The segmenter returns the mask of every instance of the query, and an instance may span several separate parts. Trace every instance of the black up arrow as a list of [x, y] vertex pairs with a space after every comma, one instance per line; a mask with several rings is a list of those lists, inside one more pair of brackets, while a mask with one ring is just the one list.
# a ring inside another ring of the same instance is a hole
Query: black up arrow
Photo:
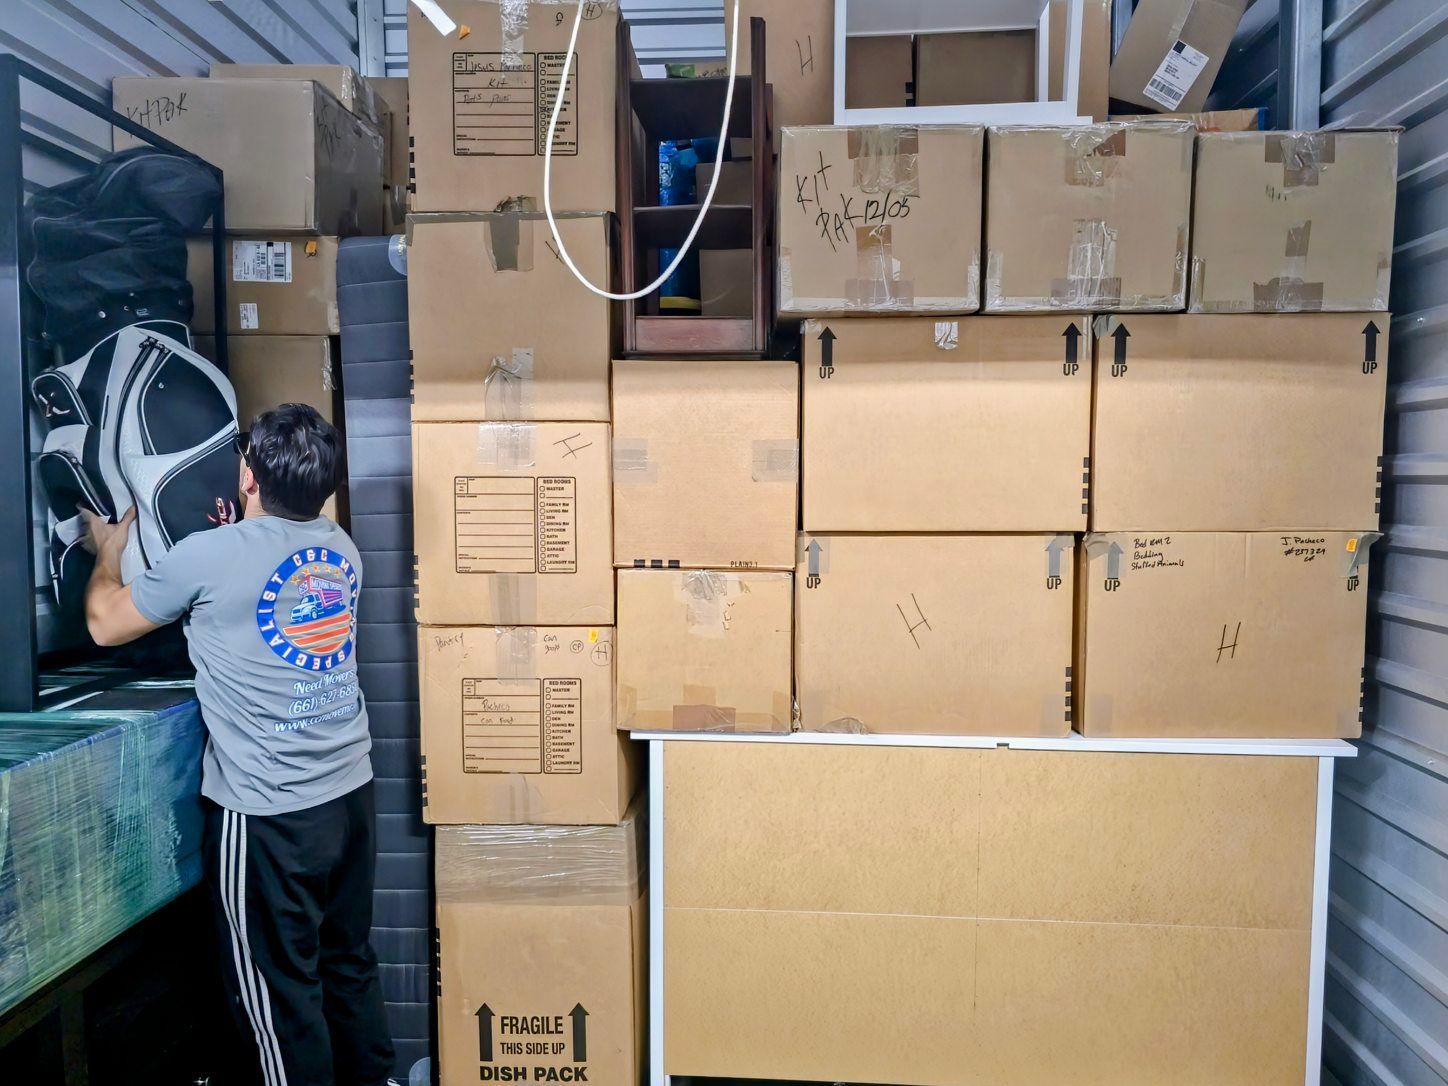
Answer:
[[817, 540], [812, 540], [807, 547], [808, 563], [808, 576], [818, 578], [820, 571], [820, 558], [821, 548]]
[[820, 334], [818, 338], [821, 345], [821, 364], [819, 370], [820, 378], [829, 378], [833, 371], [833, 344], [837, 337], [830, 327], [826, 326]]
[[1118, 324], [1112, 335], [1115, 342], [1114, 347], [1114, 364], [1113, 369], [1118, 376], [1125, 372], [1127, 357], [1127, 342], [1131, 334], [1124, 324]]
[[572, 1020], [573, 1040], [573, 1054], [572, 1058], [574, 1063], [582, 1063], [587, 1062], [587, 1053], [586, 1020], [589, 1014], [578, 1002], [569, 1014]]
[[1073, 322], [1063, 333], [1066, 340], [1064, 365], [1063, 372], [1069, 376], [1077, 372], [1079, 353], [1079, 343], [1082, 333]]
[[1363, 330], [1363, 334], [1365, 338], [1364, 357], [1364, 362], [1377, 362], [1377, 342], [1380, 334], [1380, 330], [1374, 321], [1370, 320]]
[[494, 1013], [485, 1002], [476, 1012], [479, 1023], [479, 1061], [485, 1063], [492, 1062], [494, 1058], [493, 1053], [493, 1039], [492, 1026]]

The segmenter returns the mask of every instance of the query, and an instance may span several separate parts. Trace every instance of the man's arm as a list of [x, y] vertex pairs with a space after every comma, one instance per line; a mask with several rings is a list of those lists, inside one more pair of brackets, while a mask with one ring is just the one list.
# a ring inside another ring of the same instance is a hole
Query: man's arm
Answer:
[[85, 548], [96, 556], [96, 562], [85, 593], [85, 608], [88, 631], [99, 646], [115, 646], [130, 642], [159, 627], [141, 614], [134, 602], [131, 588], [121, 582], [121, 559], [136, 512], [133, 505], [117, 524], [112, 524], [86, 509], [81, 510], [86, 526]]

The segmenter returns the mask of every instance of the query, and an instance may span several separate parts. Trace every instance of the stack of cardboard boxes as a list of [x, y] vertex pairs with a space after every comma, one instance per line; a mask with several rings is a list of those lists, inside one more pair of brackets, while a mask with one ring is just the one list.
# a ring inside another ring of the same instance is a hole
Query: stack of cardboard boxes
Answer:
[[[228, 237], [222, 250], [229, 371], [242, 427], [261, 410], [283, 402], [304, 402], [341, 427], [336, 266], [340, 237], [383, 232], [386, 152], [393, 117], [370, 83], [346, 65], [216, 64], [209, 78], [117, 78], [112, 85], [116, 110], [220, 167], [224, 172]], [[209, 237], [191, 241], [188, 274], [196, 304], [192, 326], [199, 352], [215, 359], [214, 259]], [[333, 517], [346, 515], [345, 489], [323, 511]], [[117, 134], [117, 148], [139, 144], [133, 137]]]
[[[802, 513], [797, 579], [795, 680], [801, 729], [1023, 735], [1306, 737], [1358, 735], [1367, 553], [1377, 528], [1396, 132], [1205, 133], [1171, 120], [1074, 128], [786, 128], [782, 134], [779, 278], [782, 310], [804, 317]], [[984, 244], [974, 219], [985, 139]]]
[[[438, 826], [436, 844], [441, 1080], [637, 1081], [641, 1061], [643, 968], [641, 817], [629, 808], [640, 778], [637, 748], [615, 730], [615, 629], [609, 369], [614, 345], [610, 303], [583, 288], [561, 260], [543, 212], [543, 145], [572, 25], [572, 9], [477, 0], [444, 0], [442, 8], [468, 32], [443, 37], [415, 6], [409, 12], [411, 203], [405, 237], [413, 375], [413, 458], [424, 820]], [[553, 203], [563, 244], [582, 272], [601, 287], [610, 283], [614, 199], [614, 115], [618, 12], [613, 4], [590, 4], [554, 145]]]

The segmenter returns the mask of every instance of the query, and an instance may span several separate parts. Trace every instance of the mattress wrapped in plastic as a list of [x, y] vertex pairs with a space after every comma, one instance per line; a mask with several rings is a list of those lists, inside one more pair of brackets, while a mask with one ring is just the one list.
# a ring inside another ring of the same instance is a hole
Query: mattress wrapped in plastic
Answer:
[[204, 733], [196, 700], [179, 693], [170, 706], [144, 711], [75, 710], [52, 713], [0, 715], [0, 1014], [98, 949], [120, 933], [200, 881], [202, 817], [198, 790]]

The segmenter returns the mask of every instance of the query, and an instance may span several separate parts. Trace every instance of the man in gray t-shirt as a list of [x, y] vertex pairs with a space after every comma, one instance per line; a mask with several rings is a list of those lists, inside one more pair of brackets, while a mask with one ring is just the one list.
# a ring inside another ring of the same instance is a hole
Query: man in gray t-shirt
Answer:
[[259, 415], [239, 441], [243, 519], [185, 538], [128, 586], [120, 582], [120, 560], [135, 509], [112, 525], [87, 512], [89, 542], [98, 559], [86, 595], [87, 624], [98, 644], [121, 644], [167, 623], [183, 618], [208, 740], [202, 766], [202, 792], [207, 802], [206, 865], [215, 903], [225, 977], [243, 1036], [255, 1044], [258, 1080], [268, 1086], [383, 1086], [394, 1062], [369, 933], [376, 856], [370, 734], [353, 652], [363, 571], [354, 543], [320, 508], [337, 486], [341, 452], [338, 433], [310, 407], [290, 403]]

